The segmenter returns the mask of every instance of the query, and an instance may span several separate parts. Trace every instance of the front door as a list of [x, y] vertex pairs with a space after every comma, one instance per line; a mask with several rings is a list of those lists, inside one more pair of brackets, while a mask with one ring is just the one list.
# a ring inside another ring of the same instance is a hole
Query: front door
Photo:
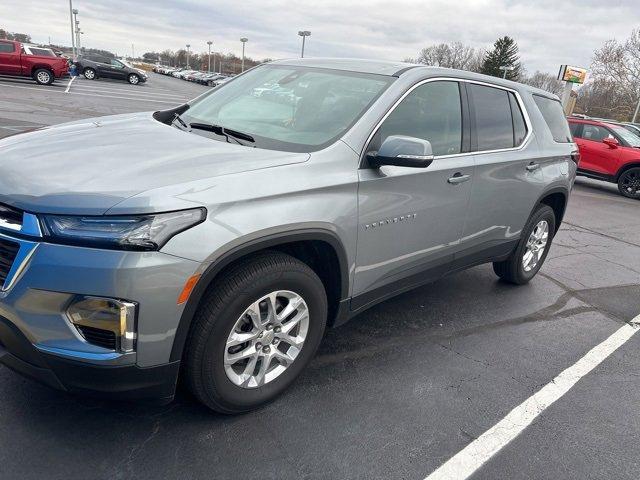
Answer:
[[614, 135], [606, 128], [602, 126], [589, 124], [584, 123], [579, 137], [574, 139], [579, 147], [581, 156], [579, 168], [592, 172], [603, 174], [611, 174], [617, 170], [620, 152], [619, 149], [612, 148], [602, 141], [607, 138], [614, 138]]
[[366, 152], [376, 151], [389, 135], [404, 135], [428, 140], [432, 146], [435, 159], [428, 168], [415, 168], [392, 166], [369, 168], [365, 165], [359, 171], [359, 227], [352, 309], [357, 309], [377, 299], [442, 275], [448, 269], [461, 237], [472, 184], [473, 156], [465, 154], [463, 134], [466, 123], [463, 119], [463, 103], [461, 99], [461, 87], [457, 81], [429, 81], [414, 88], [384, 120], [366, 148]]

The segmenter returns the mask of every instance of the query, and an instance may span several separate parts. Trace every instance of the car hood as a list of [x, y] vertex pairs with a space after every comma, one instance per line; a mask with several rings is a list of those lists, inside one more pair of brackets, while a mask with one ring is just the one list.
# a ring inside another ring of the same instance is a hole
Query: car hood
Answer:
[[[178, 186], [221, 176], [303, 162], [309, 160], [310, 154], [283, 152], [246, 147], [214, 140], [160, 123], [148, 112], [97, 118], [73, 122], [17, 135], [0, 140], [0, 202], [31, 212], [50, 213], [102, 214], [127, 199], [161, 187]], [[145, 212], [156, 211], [149, 196], [149, 204], [144, 207]], [[161, 209], [173, 204], [170, 199], [163, 199]], [[181, 202], [175, 201], [175, 208], [182, 208]]]

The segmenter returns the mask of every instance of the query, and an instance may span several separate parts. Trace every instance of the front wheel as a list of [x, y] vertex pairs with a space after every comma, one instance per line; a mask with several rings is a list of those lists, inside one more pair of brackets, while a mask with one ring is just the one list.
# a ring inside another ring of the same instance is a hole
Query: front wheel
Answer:
[[521, 238], [514, 252], [505, 261], [492, 263], [494, 271], [502, 280], [512, 283], [522, 285], [528, 283], [538, 272], [546, 259], [555, 231], [555, 215], [552, 208], [544, 204], [538, 206], [531, 216], [523, 229]]
[[130, 74], [128, 77], [128, 82], [133, 85], [137, 85], [140, 81], [140, 77], [136, 74]]
[[618, 182], [618, 187], [619, 191], [623, 196], [634, 199], [640, 199], [640, 168], [632, 168], [627, 170], [620, 175]]
[[52, 72], [46, 69], [37, 69], [34, 73], [34, 78], [37, 83], [41, 85], [48, 85], [52, 84], [54, 80], [54, 76]]
[[186, 347], [185, 360], [185, 376], [190, 389], [201, 402], [218, 412], [230, 414], [246, 412], [272, 401], [294, 381], [313, 357], [324, 333], [327, 315], [327, 298], [322, 282], [311, 268], [291, 256], [278, 252], [265, 252], [239, 263], [216, 281], [203, 300], [195, 316]]

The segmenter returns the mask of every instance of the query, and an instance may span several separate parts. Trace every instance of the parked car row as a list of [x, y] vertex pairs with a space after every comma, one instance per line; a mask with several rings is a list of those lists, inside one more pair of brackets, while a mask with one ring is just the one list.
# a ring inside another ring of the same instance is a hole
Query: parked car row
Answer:
[[154, 72], [166, 75], [168, 75], [185, 80], [213, 87], [226, 83], [231, 77], [214, 72], [204, 72], [187, 68], [169, 67], [158, 65], [153, 68]]
[[640, 125], [631, 123], [623, 123], [611, 120], [591, 118], [583, 116], [573, 116], [568, 119], [572, 135], [580, 151], [580, 160], [578, 166], [578, 174], [600, 180], [616, 183], [621, 194], [629, 198], [640, 199]]

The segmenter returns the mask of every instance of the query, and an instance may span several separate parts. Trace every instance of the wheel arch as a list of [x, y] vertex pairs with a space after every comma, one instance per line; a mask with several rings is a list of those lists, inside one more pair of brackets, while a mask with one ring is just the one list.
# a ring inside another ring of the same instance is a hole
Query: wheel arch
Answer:
[[562, 221], [565, 213], [570, 191], [565, 187], [556, 187], [545, 191], [538, 200], [536, 206], [543, 204], [550, 206], [553, 210], [556, 218], [555, 233], [559, 230]]
[[640, 159], [638, 160], [627, 163], [621, 167], [620, 168], [617, 172], [615, 176], [615, 180], [616, 184], [618, 182], [621, 175], [628, 170], [632, 169], [633, 168], [640, 168]]
[[31, 77], [35, 76], [35, 72], [38, 70], [43, 69], [48, 71], [55, 77], [54, 69], [49, 65], [45, 64], [34, 64], [31, 69]]
[[246, 242], [231, 249], [220, 256], [205, 270], [189, 298], [180, 318], [174, 339], [170, 357], [171, 361], [181, 359], [193, 318], [206, 292], [216, 279], [230, 267], [252, 255], [265, 250], [276, 250], [289, 254], [309, 265], [319, 276], [325, 286], [329, 302], [329, 315], [327, 324], [332, 325], [343, 313], [341, 306], [348, 297], [349, 287], [349, 269], [346, 251], [339, 237], [332, 231], [321, 229], [304, 229], [273, 234]]

